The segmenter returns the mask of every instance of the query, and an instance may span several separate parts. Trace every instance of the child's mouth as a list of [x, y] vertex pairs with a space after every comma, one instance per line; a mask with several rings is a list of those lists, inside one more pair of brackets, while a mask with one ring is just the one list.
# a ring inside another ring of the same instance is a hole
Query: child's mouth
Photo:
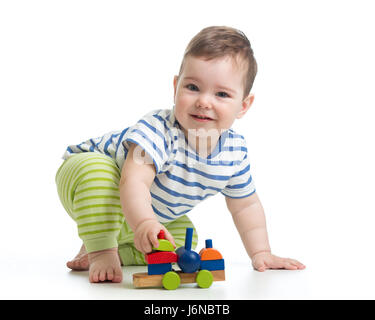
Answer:
[[213, 119], [203, 115], [196, 115], [192, 114], [191, 116], [197, 121], [201, 122], [205, 122], [213, 120]]

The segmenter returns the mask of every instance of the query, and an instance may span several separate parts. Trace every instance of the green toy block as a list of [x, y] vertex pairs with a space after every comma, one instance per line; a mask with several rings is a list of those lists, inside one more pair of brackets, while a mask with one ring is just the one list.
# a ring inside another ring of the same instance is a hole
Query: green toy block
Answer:
[[211, 285], [213, 281], [213, 276], [211, 272], [207, 270], [202, 270], [197, 273], [196, 281], [197, 283], [200, 288], [209, 288]]
[[175, 290], [180, 284], [181, 280], [179, 276], [176, 272], [172, 271], [168, 271], [170, 272], [165, 273], [162, 280], [163, 287], [168, 290]]
[[174, 248], [171, 242], [165, 239], [158, 239], [159, 245], [156, 249], [156, 247], [151, 248], [154, 250], [161, 251], [174, 251]]

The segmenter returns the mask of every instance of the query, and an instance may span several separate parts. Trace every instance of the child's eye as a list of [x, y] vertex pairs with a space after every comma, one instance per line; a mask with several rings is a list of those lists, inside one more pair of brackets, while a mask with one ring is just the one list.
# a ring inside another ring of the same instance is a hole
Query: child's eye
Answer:
[[216, 94], [220, 97], [225, 98], [230, 96], [225, 92], [219, 92]]
[[198, 91], [199, 90], [197, 86], [193, 84], [189, 84], [185, 87], [188, 89], [192, 91]]

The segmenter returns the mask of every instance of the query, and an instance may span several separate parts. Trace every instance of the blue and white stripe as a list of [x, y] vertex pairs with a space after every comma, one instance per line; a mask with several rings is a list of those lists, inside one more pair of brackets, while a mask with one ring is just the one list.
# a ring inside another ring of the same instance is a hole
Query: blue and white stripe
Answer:
[[195, 151], [189, 146], [181, 129], [173, 114], [173, 109], [152, 111], [145, 116], [133, 126], [120, 131], [110, 132], [101, 137], [90, 139], [78, 145], [70, 145], [63, 156], [64, 160], [73, 154], [83, 152], [97, 152], [105, 154], [114, 159], [121, 171], [131, 142], [140, 146], [153, 160], [157, 173], [150, 190], [152, 198], [152, 207], [160, 222], [169, 222], [187, 213], [203, 200], [220, 192], [227, 197], [236, 198], [247, 197], [255, 192], [255, 187], [250, 172], [250, 165], [248, 160], [246, 143], [244, 137], [236, 133], [231, 129], [223, 132], [215, 149], [207, 158], [199, 157]]

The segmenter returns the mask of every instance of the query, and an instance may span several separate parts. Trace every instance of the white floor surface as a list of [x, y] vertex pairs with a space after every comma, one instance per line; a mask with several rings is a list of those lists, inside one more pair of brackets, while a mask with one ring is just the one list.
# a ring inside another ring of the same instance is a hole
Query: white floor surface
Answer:
[[143, 272], [147, 267], [123, 267], [124, 275], [123, 282], [118, 284], [107, 283], [93, 284], [88, 282], [88, 272], [74, 272], [66, 268], [61, 258], [51, 257], [46, 257], [44, 261], [39, 258], [30, 258], [26, 261], [15, 257], [0, 262], [7, 271], [1, 282], [0, 299], [102, 299], [147, 300], [160, 299], [164, 300], [175, 299], [201, 300], [206, 299], [218, 299], [222, 300], [235, 299], [241, 300], [246, 299], [371, 299], [375, 297], [373, 290], [375, 283], [374, 273], [371, 269], [339, 268], [329, 268], [324, 270], [320, 267], [312, 265], [302, 271], [273, 270], [262, 273], [254, 271], [245, 263], [226, 263], [226, 282], [216, 282], [208, 289], [200, 289], [194, 284], [183, 284], [177, 290], [169, 291], [161, 288], [143, 289], [134, 289], [132, 283], [132, 274], [136, 272]]

